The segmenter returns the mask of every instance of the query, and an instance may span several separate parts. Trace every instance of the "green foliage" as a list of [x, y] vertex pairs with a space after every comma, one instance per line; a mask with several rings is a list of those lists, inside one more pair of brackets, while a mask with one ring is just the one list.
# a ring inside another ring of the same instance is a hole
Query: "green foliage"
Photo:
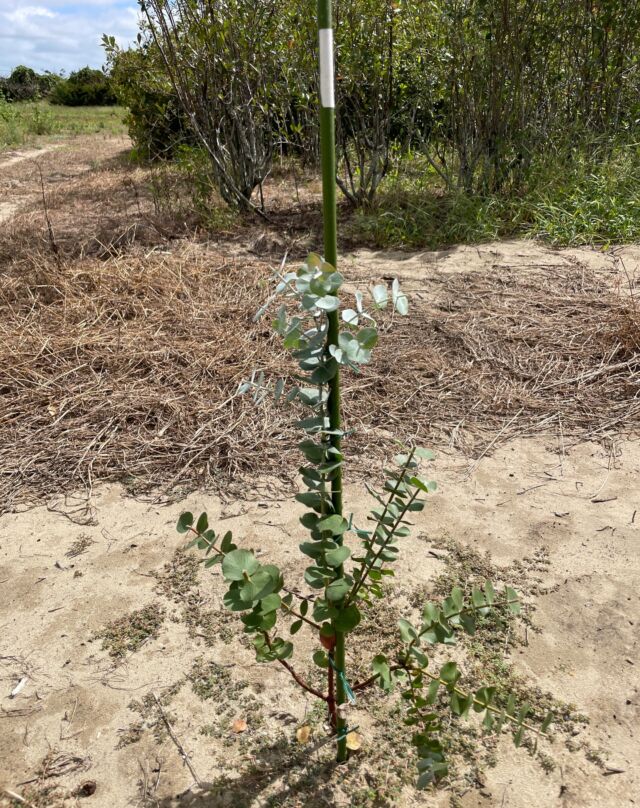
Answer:
[[[252, 193], [265, 179], [270, 169], [272, 157], [289, 110], [289, 100], [294, 95], [303, 96], [308, 88], [298, 93], [300, 73], [295, 68], [293, 56], [298, 50], [287, 46], [300, 13], [294, 6], [268, 0], [257, 5], [253, 0], [229, 0], [224, 3], [195, 4], [185, 0], [151, 0], [143, 5], [144, 21], [139, 41], [144, 57], [150, 52], [152, 60], [159, 55], [163, 77], [189, 126], [192, 139], [203, 149], [209, 160], [209, 173], [226, 203], [245, 209], [253, 209]], [[113, 43], [107, 38], [107, 47], [113, 50]]]
[[52, 106], [45, 100], [34, 102], [6, 102], [0, 94], [0, 148], [24, 145], [34, 141], [41, 136], [66, 134], [73, 135], [107, 132], [119, 135], [125, 131], [122, 124], [122, 109], [115, 107], [74, 107]]
[[536, 158], [530, 168], [525, 187], [517, 195], [507, 189], [489, 194], [471, 194], [455, 189], [448, 190], [422, 155], [415, 155], [385, 181], [374, 206], [357, 213], [350, 223], [351, 235], [379, 248], [390, 247], [439, 249], [457, 243], [478, 243], [517, 236], [539, 237], [557, 246], [572, 246], [582, 244], [604, 245], [636, 241], [640, 236], [640, 153], [636, 146], [616, 145], [595, 142], [589, 145], [578, 142], [571, 147], [550, 149], [544, 157]]
[[[454, 662], [447, 662], [433, 672], [427, 653], [433, 645], [452, 645], [460, 631], [473, 636], [479, 623], [488, 617], [519, 610], [519, 596], [509, 586], [498, 594], [490, 582], [466, 595], [456, 586], [442, 603], [425, 603], [420, 626], [401, 618], [394, 655], [376, 655], [371, 662], [373, 675], [365, 682], [349, 685], [338, 645], [363, 622], [363, 606], [385, 597], [384, 581], [394, 574], [393, 566], [410, 531], [409, 515], [422, 511], [437, 486], [422, 470], [435, 456], [429, 450], [410, 446], [397, 455], [380, 488], [367, 487], [375, 503], [364, 526], [357, 526], [352, 515], [346, 518], [336, 504], [334, 485], [345, 459], [334, 438], [343, 436], [331, 413], [341, 368], [357, 372], [370, 358], [378, 337], [374, 313], [391, 305], [397, 315], [407, 315], [409, 304], [397, 281], [371, 289], [372, 310], [365, 309], [365, 295], [356, 291], [352, 308], [341, 308], [342, 275], [313, 253], [299, 271], [278, 275], [276, 293], [257, 315], [262, 316], [278, 295], [295, 304], [295, 310], [285, 302], [278, 309], [272, 325], [297, 360], [299, 371], [289, 391], [281, 381], [270, 387], [261, 373], [239, 387], [239, 394], [252, 392], [257, 402], [272, 394], [307, 408], [311, 413], [297, 424], [307, 434], [299, 446], [305, 461], [299, 472], [306, 490], [295, 497], [307, 510], [299, 519], [309, 536], [299, 549], [310, 560], [303, 577], [310, 594], [286, 586], [282, 572], [274, 564], [263, 564], [253, 551], [237, 547], [230, 531], [221, 536], [209, 527], [207, 514], [182, 513], [176, 527], [181, 534], [194, 534], [191, 544], [204, 552], [204, 566], [220, 565], [228, 589], [222, 601], [229, 611], [238, 612], [260, 662], [277, 662], [285, 666], [304, 689], [326, 702], [339, 749], [347, 731], [343, 713], [357, 691], [377, 683], [386, 692], [399, 688], [405, 708], [404, 721], [411, 730], [418, 756], [419, 786], [424, 786], [447, 772], [444, 750], [438, 739], [438, 721], [432, 707], [440, 691], [447, 693], [451, 713], [464, 718], [472, 712], [482, 714], [484, 729], [494, 731], [506, 721], [515, 726], [514, 741], [519, 744], [525, 727], [539, 733], [539, 727], [525, 724], [528, 708], [515, 709], [510, 703], [504, 711], [495, 706], [496, 687], [482, 687], [471, 693], [459, 688], [461, 673]], [[311, 659], [327, 676], [327, 693], [309, 685], [291, 668], [295, 636], [304, 628], [311, 630], [319, 644]]]
[[16, 102], [21, 101], [32, 101], [49, 96], [62, 79], [59, 75], [48, 72], [39, 74], [31, 68], [22, 65], [15, 68], [7, 79], [0, 77], [0, 97], [4, 97], [8, 101]]
[[[141, 43], [140, 47], [123, 50], [116, 45], [115, 38], [104, 36], [102, 44], [105, 49], [110, 72], [112, 88], [119, 102], [128, 109], [126, 123], [138, 157], [146, 160], [171, 159], [178, 157], [180, 147], [196, 144], [196, 140], [187, 123], [186, 115], [180, 107], [169, 82], [158, 48], [151, 42]], [[202, 182], [207, 173], [204, 166], [198, 166], [198, 176]]]
[[[597, 231], [634, 235], [636, 211], [626, 214], [614, 193], [614, 214], [606, 214], [607, 189], [588, 181], [590, 172], [601, 178], [602, 148], [592, 148], [595, 141], [633, 145], [640, 116], [637, 52], [640, 45], [640, 6], [620, 0], [579, 4], [565, 0], [436, 0], [427, 4], [416, 0], [346, 0], [336, 5], [338, 183], [350, 201], [364, 210], [372, 207], [383, 179], [399, 165], [404, 176], [384, 189], [384, 217], [363, 214], [360, 226], [377, 243], [429, 245], [486, 239], [527, 229], [555, 240], [589, 239], [587, 217], [595, 218]], [[120, 53], [111, 65], [119, 99], [130, 108], [130, 126], [137, 148], [146, 155], [175, 157], [179, 145], [199, 146], [205, 158], [194, 170], [234, 205], [244, 206], [269, 171], [275, 148], [315, 160], [318, 155], [316, 39], [312, 6], [288, 0], [256, 4], [248, 0], [196, 5], [182, 0], [159, 0], [146, 6], [150, 17], [141, 26], [138, 48]], [[547, 199], [542, 191], [551, 170], [555, 191], [569, 191]], [[411, 184], [405, 176], [418, 168], [411, 158], [417, 154], [422, 168]], [[111, 61], [117, 48], [109, 36], [104, 41]], [[572, 200], [569, 177], [581, 184]], [[575, 213], [578, 224], [572, 238], [569, 219]], [[596, 193], [596, 204], [590, 205], [589, 193]]]
[[88, 66], [70, 74], [68, 78], [57, 83], [51, 94], [51, 103], [68, 106], [104, 106], [115, 105], [117, 101], [112, 85], [110, 77], [100, 70], [92, 69]]

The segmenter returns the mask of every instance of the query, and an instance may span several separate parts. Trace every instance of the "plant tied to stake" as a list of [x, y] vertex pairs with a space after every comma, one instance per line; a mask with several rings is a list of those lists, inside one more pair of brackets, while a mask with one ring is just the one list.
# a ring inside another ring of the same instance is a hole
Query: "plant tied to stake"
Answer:
[[[223, 601], [226, 608], [240, 613], [245, 632], [251, 636], [258, 661], [282, 664], [302, 689], [325, 702], [339, 762], [347, 761], [350, 731], [349, 712], [359, 692], [375, 684], [388, 693], [397, 687], [406, 705], [405, 719], [418, 754], [419, 788], [447, 773], [444, 751], [436, 735], [440, 725], [433, 704], [445, 701], [456, 716], [484, 713], [484, 728], [499, 730], [505, 721], [516, 726], [514, 741], [519, 746], [526, 727], [544, 733], [552, 718], [548, 716], [537, 729], [527, 723], [528, 705], [517, 711], [512, 697], [502, 709], [496, 706], [496, 688], [486, 686], [473, 693], [459, 687], [460, 672], [453, 661], [433, 670], [427, 651], [431, 645], [455, 643], [459, 631], [474, 635], [476, 624], [494, 610], [518, 613], [520, 606], [517, 595], [509, 586], [498, 595], [490, 581], [467, 597], [458, 587], [440, 604], [426, 603], [419, 626], [400, 619], [397, 648], [392, 656], [376, 655], [371, 661], [371, 676], [362, 682], [349, 683], [345, 650], [346, 642], [363, 620], [363, 605], [385, 596], [384, 580], [393, 575], [401, 541], [409, 535], [411, 514], [420, 512], [437, 485], [421, 473], [421, 465], [433, 459], [433, 452], [411, 445], [395, 458], [381, 488], [367, 487], [376, 504], [361, 528], [343, 514], [343, 462], [340, 402], [340, 370], [357, 371], [370, 361], [379, 336], [373, 313], [391, 306], [394, 315], [407, 316], [409, 303], [396, 279], [390, 287], [376, 284], [371, 290], [371, 308], [365, 305], [365, 295], [357, 291], [351, 308], [341, 306], [342, 275], [337, 271], [337, 236], [333, 35], [330, 0], [318, 0], [320, 71], [320, 123], [323, 178], [324, 258], [312, 253], [298, 271], [279, 274], [275, 294], [257, 315], [262, 317], [276, 296], [283, 296], [297, 306], [281, 304], [273, 325], [298, 363], [299, 371], [289, 391], [280, 379], [271, 390], [261, 372], [239, 387], [239, 393], [253, 392], [257, 404], [269, 395], [305, 406], [311, 413], [296, 424], [306, 434], [299, 446], [306, 462], [299, 470], [306, 490], [295, 498], [308, 509], [299, 520], [310, 536], [298, 547], [311, 560], [304, 573], [307, 595], [286, 585], [281, 570], [274, 564], [261, 564], [253, 551], [237, 547], [230, 530], [220, 537], [209, 525], [207, 514], [180, 516], [178, 532], [195, 534], [191, 544], [206, 552], [205, 567], [220, 564], [228, 588]], [[319, 643], [312, 656], [314, 664], [324, 671], [326, 686], [321, 690], [305, 680], [292, 666], [295, 637], [300, 630], [311, 630]], [[353, 554], [344, 537], [350, 534], [360, 543]]]
[[[284, 304], [279, 307], [273, 326], [297, 360], [300, 372], [289, 391], [281, 379], [270, 389], [262, 375], [240, 386], [240, 393], [252, 391], [257, 402], [269, 395], [291, 402], [298, 401], [311, 411], [297, 424], [306, 435], [299, 445], [306, 462], [299, 470], [306, 490], [295, 497], [308, 509], [299, 519], [310, 537], [300, 544], [300, 551], [310, 559], [304, 575], [307, 593], [286, 585], [281, 571], [275, 564], [262, 564], [251, 550], [237, 547], [230, 530], [220, 537], [209, 525], [207, 515], [182, 514], [177, 531], [194, 535], [191, 544], [206, 552], [205, 567], [220, 564], [228, 588], [223, 601], [228, 609], [240, 613], [245, 632], [250, 635], [259, 662], [276, 662], [285, 667], [303, 689], [326, 703], [340, 761], [346, 760], [350, 708], [360, 691], [376, 684], [387, 693], [398, 687], [406, 704], [405, 724], [413, 728], [413, 742], [417, 751], [420, 787], [445, 774], [448, 768], [437, 736], [438, 718], [432, 706], [444, 696], [453, 714], [484, 713], [483, 727], [497, 732], [506, 720], [516, 727], [514, 739], [518, 745], [526, 728], [543, 733], [551, 717], [536, 728], [526, 723], [528, 706], [517, 711], [512, 698], [502, 710], [496, 706], [496, 688], [486, 686], [472, 693], [459, 687], [460, 672], [454, 661], [433, 670], [428, 653], [430, 646], [455, 643], [459, 631], [474, 635], [476, 625], [492, 611], [517, 613], [521, 607], [516, 592], [508, 587], [498, 594], [490, 582], [466, 595], [457, 587], [441, 604], [427, 602], [419, 625], [401, 619], [398, 626], [398, 644], [394, 656], [376, 655], [371, 661], [371, 676], [365, 681], [350, 684], [345, 664], [345, 644], [364, 618], [362, 606], [385, 596], [384, 580], [393, 575], [402, 540], [409, 535], [409, 516], [422, 510], [437, 485], [421, 472], [421, 466], [434, 458], [431, 451], [411, 446], [396, 457], [379, 490], [368, 486], [375, 503], [366, 526], [356, 526], [352, 515], [347, 518], [342, 513], [341, 480], [344, 457], [338, 442], [345, 435], [332, 419], [331, 406], [338, 394], [340, 368], [356, 371], [370, 361], [378, 336], [373, 311], [391, 306], [396, 314], [407, 315], [409, 303], [396, 280], [390, 289], [382, 284], [372, 288], [372, 309], [367, 312], [364, 295], [356, 291], [353, 307], [340, 308], [339, 291], [344, 278], [318, 256], [311, 254], [300, 270], [280, 275], [276, 293], [296, 301], [297, 309], [292, 316]], [[295, 638], [300, 630], [310, 630], [319, 642], [312, 661], [325, 671], [326, 686], [323, 690], [309, 684], [292, 666]], [[348, 534], [358, 540], [358, 550], [353, 550], [343, 541]], [[334, 339], [330, 325], [333, 316], [342, 322]]]

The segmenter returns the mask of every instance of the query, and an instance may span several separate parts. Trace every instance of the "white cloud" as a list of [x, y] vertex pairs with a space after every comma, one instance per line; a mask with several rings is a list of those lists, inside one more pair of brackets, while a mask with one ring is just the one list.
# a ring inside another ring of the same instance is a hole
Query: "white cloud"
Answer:
[[23, 24], [33, 18], [38, 17], [46, 17], [53, 18], [56, 16], [53, 12], [46, 8], [41, 6], [28, 6], [24, 7], [19, 7], [11, 11], [5, 13], [4, 16], [10, 21], [16, 23]]
[[19, 0], [0, 0], [0, 75], [7, 75], [16, 65], [24, 64], [40, 71], [49, 70], [56, 72], [63, 70], [69, 72], [84, 66], [100, 67], [105, 60], [100, 41], [104, 33], [115, 36], [120, 45], [126, 45], [134, 40], [138, 29], [138, 7], [134, 0], [82, 0], [75, 2], [60, 0], [41, 0], [37, 2], [24, 3]]

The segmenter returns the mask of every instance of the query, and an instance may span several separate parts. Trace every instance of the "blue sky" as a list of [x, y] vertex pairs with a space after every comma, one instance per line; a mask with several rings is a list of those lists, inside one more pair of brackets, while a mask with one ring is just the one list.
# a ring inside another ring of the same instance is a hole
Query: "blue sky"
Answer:
[[137, 30], [138, 8], [136, 0], [88, 0], [72, 3], [56, 0], [0, 0], [0, 75], [7, 75], [17, 64], [24, 64], [40, 71], [49, 70], [56, 72], [63, 70], [69, 72], [84, 66], [100, 67], [105, 61], [100, 42], [103, 33], [114, 35], [121, 46], [134, 40]]

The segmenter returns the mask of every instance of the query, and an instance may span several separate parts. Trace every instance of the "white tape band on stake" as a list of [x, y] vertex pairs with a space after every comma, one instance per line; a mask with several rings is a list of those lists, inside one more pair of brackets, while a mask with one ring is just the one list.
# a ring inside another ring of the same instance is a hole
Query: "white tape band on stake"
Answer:
[[327, 108], [335, 108], [334, 83], [333, 44], [333, 28], [319, 29], [320, 67], [320, 94], [322, 107]]

